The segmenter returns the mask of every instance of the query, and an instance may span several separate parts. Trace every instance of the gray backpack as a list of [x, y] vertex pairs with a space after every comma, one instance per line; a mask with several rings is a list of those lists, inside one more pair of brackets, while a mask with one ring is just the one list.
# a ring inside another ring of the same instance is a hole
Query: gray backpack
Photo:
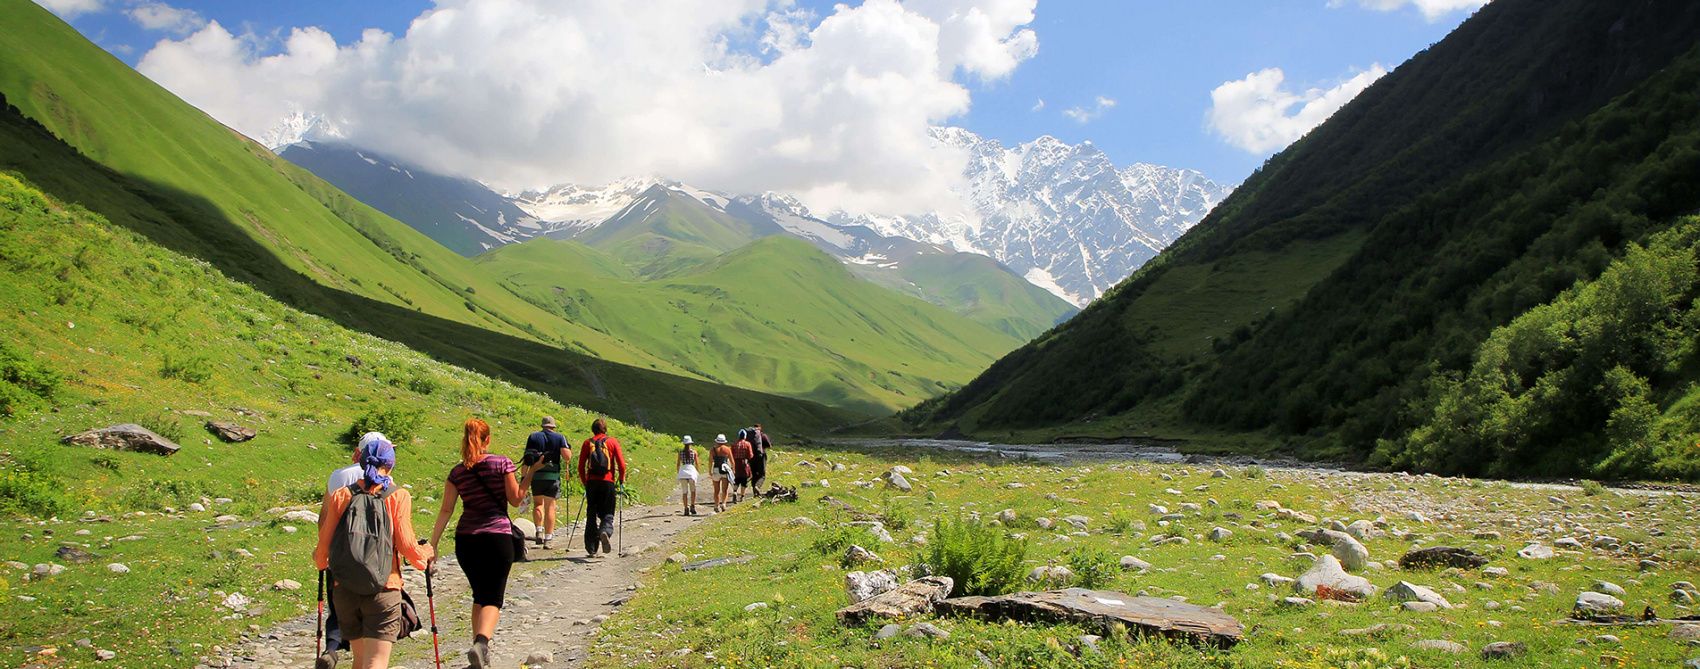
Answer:
[[396, 488], [392, 486], [376, 494], [366, 492], [360, 483], [349, 486], [351, 499], [340, 520], [331, 542], [329, 553], [329, 570], [337, 586], [357, 595], [370, 596], [383, 591], [393, 567], [396, 553], [393, 541], [393, 526], [384, 501]]

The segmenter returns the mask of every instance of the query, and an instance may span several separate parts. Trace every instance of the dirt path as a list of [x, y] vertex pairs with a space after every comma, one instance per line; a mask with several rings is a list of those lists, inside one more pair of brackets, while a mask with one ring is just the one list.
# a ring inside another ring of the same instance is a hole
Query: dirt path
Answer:
[[[531, 666], [552, 667], [581, 667], [599, 625], [633, 594], [642, 572], [659, 564], [671, 551], [666, 548], [679, 533], [713, 515], [681, 516], [676, 505], [629, 508], [625, 513], [624, 557], [586, 558], [581, 533], [575, 533], [570, 546], [562, 529], [550, 550], [529, 549], [530, 562], [516, 564], [509, 583], [503, 614], [491, 652], [492, 665], [515, 668], [532, 656], [547, 654], [552, 660]], [[255, 635], [223, 655], [231, 667], [278, 668], [312, 667], [315, 615], [309, 614]], [[444, 667], [464, 667], [470, 642], [469, 621], [471, 601], [465, 578], [451, 555], [440, 561], [434, 581]], [[405, 575], [408, 593], [415, 598], [421, 618], [427, 620], [427, 632], [397, 644], [391, 667], [434, 668], [423, 574], [410, 569]], [[344, 651], [339, 667], [350, 667], [351, 656]], [[301, 591], [311, 598], [310, 582]]]

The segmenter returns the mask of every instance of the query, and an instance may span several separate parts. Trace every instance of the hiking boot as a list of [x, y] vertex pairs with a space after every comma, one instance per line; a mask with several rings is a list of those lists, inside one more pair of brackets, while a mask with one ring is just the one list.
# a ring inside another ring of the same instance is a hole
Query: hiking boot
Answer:
[[315, 661], [314, 669], [335, 669], [338, 662], [338, 655], [335, 649], [323, 652]]
[[538, 543], [540, 548], [548, 550], [553, 539], [553, 534], [546, 534], [541, 537]]
[[602, 532], [600, 538], [600, 543], [601, 551], [606, 554], [612, 552], [611, 532]]
[[469, 666], [473, 669], [484, 669], [491, 667], [489, 658], [488, 643], [482, 639], [474, 640], [473, 646], [467, 651], [467, 655]]

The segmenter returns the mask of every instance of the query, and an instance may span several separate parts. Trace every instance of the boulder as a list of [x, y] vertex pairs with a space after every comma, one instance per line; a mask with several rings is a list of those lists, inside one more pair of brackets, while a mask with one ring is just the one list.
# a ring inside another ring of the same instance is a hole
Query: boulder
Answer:
[[1601, 580], [1595, 580], [1591, 589], [1595, 591], [1621, 598], [1626, 597], [1627, 593], [1622, 587], [1614, 583]]
[[818, 529], [821, 525], [812, 519], [807, 517], [797, 517], [787, 522], [787, 525], [793, 527], [800, 527], [812, 529]]
[[1517, 551], [1518, 556], [1524, 559], [1535, 560], [1543, 560], [1553, 558], [1555, 554], [1552, 548], [1539, 543], [1532, 543]]
[[165, 456], [170, 456], [180, 450], [180, 446], [150, 430], [137, 424], [121, 424], [103, 428], [95, 429], [62, 438], [61, 443], [68, 445], [148, 453]]
[[940, 614], [968, 616], [990, 620], [1009, 620], [1075, 624], [1106, 633], [1120, 626], [1136, 634], [1173, 638], [1226, 648], [1239, 642], [1245, 634], [1241, 622], [1220, 610], [1169, 599], [1128, 595], [1118, 592], [1071, 588], [1044, 592], [1023, 592], [993, 597], [972, 596], [948, 599], [938, 603]]
[[1086, 516], [1076, 515], [1069, 515], [1062, 520], [1080, 530], [1086, 530], [1090, 521]]
[[848, 566], [859, 566], [867, 564], [878, 563], [884, 561], [878, 555], [858, 545], [851, 545], [846, 551], [842, 559], [842, 563]]
[[1214, 527], [1207, 536], [1212, 542], [1221, 542], [1225, 541], [1232, 536], [1232, 531], [1226, 529], [1221, 527]]
[[1442, 652], [1450, 654], [1460, 654], [1466, 651], [1466, 647], [1456, 642], [1444, 640], [1428, 639], [1430, 640], [1420, 640], [1412, 644], [1412, 647], [1419, 650]]
[[886, 474], [885, 478], [887, 487], [893, 489], [903, 492], [908, 492], [912, 491], [912, 486], [903, 475], [894, 468], [894, 469]]
[[1314, 595], [1327, 599], [1335, 599], [1347, 601], [1363, 601], [1373, 596], [1378, 589], [1366, 579], [1347, 573], [1334, 555], [1324, 555], [1319, 557], [1310, 569], [1296, 579], [1294, 583], [1295, 590], [1304, 595]]
[[881, 521], [853, 521], [846, 524], [853, 526], [858, 526], [867, 528], [881, 543], [892, 543], [895, 541]]
[[1473, 569], [1481, 567], [1488, 563], [1489, 559], [1464, 548], [1439, 546], [1409, 551], [1399, 559], [1400, 567], [1407, 570], [1449, 568]]
[[1367, 548], [1354, 537], [1344, 532], [1333, 530], [1324, 530], [1319, 533], [1322, 541], [1331, 546], [1331, 553], [1343, 566], [1347, 571], [1360, 571], [1367, 567], [1369, 560], [1369, 554]]
[[931, 623], [925, 622], [921, 622], [915, 624], [903, 633], [907, 636], [921, 638], [927, 638], [946, 639], [950, 636], [949, 632], [942, 629]]
[[229, 443], [238, 443], [247, 441], [256, 437], [258, 433], [255, 429], [238, 425], [233, 423], [217, 421], [207, 421], [205, 425], [206, 429], [222, 440]]
[[1526, 645], [1521, 642], [1492, 642], [1483, 647], [1481, 654], [1484, 659], [1512, 659], [1525, 654], [1527, 650]]
[[1148, 571], [1152, 566], [1147, 562], [1133, 556], [1121, 556], [1119, 563], [1121, 568], [1126, 571]]
[[846, 591], [852, 603], [858, 603], [878, 595], [895, 590], [898, 586], [897, 575], [888, 569], [871, 572], [853, 571], [846, 575], [845, 580]]
[[1608, 594], [1590, 591], [1581, 592], [1575, 601], [1574, 608], [1576, 613], [1588, 615], [1601, 614], [1614, 614], [1620, 612], [1624, 606], [1624, 602], [1618, 598]]
[[837, 611], [836, 615], [841, 624], [858, 625], [875, 618], [899, 618], [912, 617], [931, 613], [935, 605], [949, 595], [955, 584], [951, 578], [942, 576], [931, 576], [910, 581], [895, 589], [850, 605]]
[[1451, 609], [1452, 605], [1444, 597], [1427, 587], [1405, 581], [1401, 581], [1386, 590], [1385, 596], [1396, 601], [1407, 602], [1421, 602], [1431, 604], [1438, 608]]
[[1031, 582], [1043, 585], [1047, 584], [1054, 585], [1068, 585], [1073, 579], [1074, 575], [1072, 571], [1066, 567], [1058, 566], [1038, 566], [1029, 572], [1027, 579]]
[[1681, 643], [1691, 643], [1700, 642], [1700, 624], [1680, 624], [1674, 626], [1668, 634], [1668, 637], [1672, 640]]

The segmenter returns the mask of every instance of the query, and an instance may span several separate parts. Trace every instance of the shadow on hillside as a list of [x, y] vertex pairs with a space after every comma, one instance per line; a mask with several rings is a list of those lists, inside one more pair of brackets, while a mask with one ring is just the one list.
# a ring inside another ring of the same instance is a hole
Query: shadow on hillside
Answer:
[[558, 401], [613, 415], [656, 429], [687, 431], [707, 420], [752, 422], [758, 416], [800, 431], [826, 431], [844, 419], [839, 412], [821, 405], [724, 386], [609, 362], [401, 307], [319, 284], [286, 265], [210, 201], [191, 193], [112, 170], [80, 153], [0, 97], [0, 147], [0, 169], [16, 171], [30, 183], [66, 203], [76, 203], [173, 251], [209, 262], [227, 276], [247, 284], [292, 307], [327, 318], [344, 327], [397, 342], [441, 360], [547, 394]]

